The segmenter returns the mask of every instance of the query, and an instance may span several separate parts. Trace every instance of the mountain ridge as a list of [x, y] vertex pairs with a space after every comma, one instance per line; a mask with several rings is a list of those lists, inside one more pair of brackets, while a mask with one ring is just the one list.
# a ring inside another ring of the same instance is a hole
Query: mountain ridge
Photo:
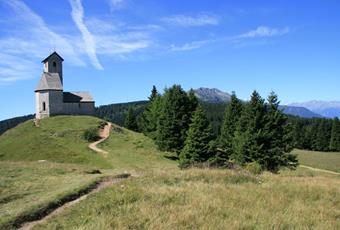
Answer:
[[[202, 101], [209, 103], [228, 103], [231, 99], [231, 94], [222, 91], [216, 88], [209, 88], [201, 87], [197, 89], [194, 89], [195, 95]], [[302, 106], [281, 105], [280, 107], [285, 113], [289, 115], [298, 116], [306, 118], [322, 118], [323, 116], [315, 112], [314, 112], [309, 109]]]
[[289, 104], [289, 106], [301, 106], [306, 108], [310, 110], [315, 113], [317, 113], [325, 117], [329, 118], [333, 118], [337, 117], [340, 118], [340, 101], [329, 101], [317, 100], [312, 100], [312, 101], [293, 103]]

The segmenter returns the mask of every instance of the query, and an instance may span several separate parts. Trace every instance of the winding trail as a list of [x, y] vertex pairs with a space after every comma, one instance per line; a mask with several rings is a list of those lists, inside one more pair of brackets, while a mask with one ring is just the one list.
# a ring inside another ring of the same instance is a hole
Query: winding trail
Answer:
[[131, 175], [126, 173], [127, 174], [122, 174], [112, 177], [106, 178], [88, 191], [86, 194], [81, 195], [70, 201], [62, 204], [54, 210], [50, 210], [45, 216], [43, 216], [37, 220], [31, 221], [26, 222], [21, 225], [20, 230], [30, 230], [37, 225], [40, 224], [44, 223], [53, 217], [56, 216], [65, 210], [73, 206], [81, 201], [85, 199], [91, 194], [97, 193], [103, 189], [120, 182], [123, 180], [127, 179]]
[[340, 173], [339, 173], [332, 171], [323, 169], [315, 168], [309, 166], [303, 165], [299, 165], [300, 167], [308, 169], [315, 171], [329, 173], [335, 175], [340, 175]]
[[97, 147], [97, 145], [101, 143], [107, 139], [109, 137], [112, 126], [112, 123], [108, 123], [101, 131], [99, 136], [100, 136], [101, 139], [93, 143], [89, 144], [89, 148], [96, 152], [104, 155], [105, 157], [108, 153], [108, 152]]

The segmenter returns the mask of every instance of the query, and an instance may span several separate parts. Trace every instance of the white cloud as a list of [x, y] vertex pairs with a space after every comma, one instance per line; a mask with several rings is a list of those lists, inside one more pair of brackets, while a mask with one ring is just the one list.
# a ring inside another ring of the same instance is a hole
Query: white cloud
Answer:
[[175, 15], [167, 17], [162, 18], [161, 20], [166, 23], [173, 25], [187, 27], [203, 26], [212, 25], [217, 25], [219, 24], [219, 20], [216, 17], [204, 14], [200, 14], [202, 15], [195, 16], [179, 15]]
[[74, 21], [80, 31], [81, 31], [82, 35], [85, 45], [85, 49], [94, 67], [98, 69], [102, 70], [104, 69], [100, 63], [97, 56], [96, 51], [96, 44], [94, 36], [90, 32], [85, 24], [83, 19], [84, 15], [84, 11], [81, 2], [81, 0], [70, 0], [70, 3], [72, 8], [72, 12], [71, 14]]
[[[159, 30], [156, 26], [150, 25], [128, 25], [122, 22], [112, 19], [109, 15], [103, 17], [92, 17], [86, 20], [84, 18], [84, 10], [79, 0], [70, 0], [72, 7], [72, 17], [78, 28], [80, 33], [75, 30], [73, 24], [59, 25], [55, 23], [53, 31], [41, 17], [31, 10], [23, 1], [19, 0], [4, 1], [0, 0], [1, 4], [8, 8], [6, 16], [0, 15], [0, 31], [3, 35], [0, 38], [0, 48], [1, 52], [0, 63], [0, 82], [12, 82], [29, 78], [38, 77], [42, 69], [40, 61], [55, 50], [66, 60], [68, 64], [79, 66], [85, 66], [84, 56], [89, 56], [92, 64], [98, 69], [103, 69], [98, 60], [97, 55], [110, 56], [116, 56], [120, 58], [124, 55], [148, 48], [155, 43], [153, 33]], [[56, 29], [68, 32], [66, 33], [56, 33]]]
[[170, 51], [187, 51], [191, 50], [198, 49], [209, 43], [214, 42], [211, 40], [204, 40], [202, 41], [196, 41], [184, 44], [185, 45], [178, 46], [172, 45], [170, 49], [172, 50]]
[[11, 82], [19, 80], [31, 78], [35, 76], [39, 73], [38, 69], [41, 69], [40, 62], [47, 54], [55, 49], [64, 57], [68, 59], [71, 64], [78, 65], [86, 65], [75, 50], [68, 39], [56, 33], [49, 28], [41, 17], [36, 14], [21, 1], [17, 0], [10, 1], [2, 1], [3, 5], [10, 8], [9, 9], [8, 13], [12, 13], [11, 17], [6, 18], [6, 20], [2, 20], [0, 29], [6, 31], [5, 35], [0, 38], [1, 61], [0, 68], [0, 82]]
[[260, 26], [256, 29], [235, 37], [238, 38], [251, 38], [264, 37], [268, 37], [281, 36], [286, 34], [290, 32], [290, 28], [289, 27], [281, 28], [272, 28], [264, 26]]
[[98, 43], [98, 52], [99, 54], [110, 55], [121, 54], [125, 54], [133, 52], [137, 50], [144, 49], [150, 46], [150, 41], [146, 39], [147, 40], [131, 41], [125, 41], [127, 42], [122, 41], [118, 38], [116, 38], [112, 36], [97, 36], [96, 39]]

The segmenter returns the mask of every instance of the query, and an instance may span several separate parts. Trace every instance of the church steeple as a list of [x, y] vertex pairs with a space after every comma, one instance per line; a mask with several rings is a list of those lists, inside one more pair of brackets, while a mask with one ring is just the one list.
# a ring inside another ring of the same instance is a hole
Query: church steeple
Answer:
[[62, 62], [65, 60], [55, 51], [42, 61], [43, 64], [44, 62], [44, 72], [53, 73], [58, 73], [60, 78], [61, 83], [63, 84]]

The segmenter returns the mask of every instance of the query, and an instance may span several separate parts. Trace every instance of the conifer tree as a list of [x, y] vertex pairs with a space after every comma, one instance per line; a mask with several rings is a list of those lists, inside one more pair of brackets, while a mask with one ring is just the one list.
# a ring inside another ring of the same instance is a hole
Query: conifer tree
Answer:
[[166, 89], [163, 97], [162, 108], [159, 116], [157, 130], [157, 135], [156, 142], [160, 150], [169, 151], [175, 151], [178, 155], [184, 145], [184, 144], [191, 119], [192, 111], [193, 107], [187, 93], [179, 85], [175, 85], [170, 88]]
[[206, 116], [201, 106], [198, 106], [192, 117], [192, 122], [188, 131], [188, 135], [185, 142], [185, 145], [179, 156], [180, 160], [180, 167], [185, 167], [197, 163], [205, 162], [206, 161], [213, 156], [214, 152], [213, 147], [213, 142], [214, 138], [212, 129]]
[[190, 89], [188, 93], [189, 106], [188, 107], [188, 112], [191, 113], [191, 117], [192, 116], [196, 109], [199, 103], [197, 98], [193, 89]]
[[281, 166], [285, 166], [293, 168], [297, 167], [297, 161], [296, 156], [291, 154], [293, 147], [293, 140], [292, 131], [291, 127], [287, 123], [287, 117], [279, 108], [279, 103], [277, 95], [272, 91], [268, 98], [267, 111], [267, 116], [265, 128], [265, 135], [263, 139], [263, 155], [258, 161], [262, 166], [264, 168], [270, 171], [277, 171]]
[[316, 135], [315, 142], [315, 146], [314, 144], [315, 150], [322, 151], [329, 151], [331, 137], [330, 133], [331, 128], [330, 128], [327, 120], [326, 119], [322, 119], [321, 122], [319, 122]]
[[218, 164], [223, 164], [228, 160], [229, 156], [233, 154], [233, 141], [238, 122], [240, 118], [242, 111], [242, 104], [240, 100], [239, 100], [236, 95], [233, 91], [231, 98], [231, 100], [226, 109], [223, 122], [222, 124], [220, 137], [219, 141], [219, 145], [222, 149], [222, 153], [218, 155], [216, 160]]
[[125, 120], [125, 124], [124, 126], [128, 129], [135, 131], [138, 131], [137, 119], [136, 118], [135, 112], [132, 106], [130, 106], [128, 110], [127, 115]]
[[162, 98], [160, 94], [158, 92], [155, 86], [153, 86], [150, 97], [149, 98], [149, 103], [142, 114], [140, 120], [140, 126], [144, 134], [154, 139], [155, 139], [156, 135], [158, 121], [160, 113], [161, 107]]
[[148, 99], [149, 99], [150, 102], [153, 102], [159, 95], [159, 94], [155, 85], [153, 85], [151, 92], [151, 94]]
[[244, 108], [236, 129], [235, 135], [233, 143], [233, 153], [231, 158], [241, 165], [248, 162], [258, 161], [260, 159], [264, 149], [263, 141], [265, 137], [266, 114], [266, 107], [263, 100], [256, 90], [252, 94], [250, 102]]
[[330, 150], [333, 151], [340, 151], [340, 122], [338, 118], [336, 117], [333, 121], [332, 126], [331, 137], [330, 146]]

